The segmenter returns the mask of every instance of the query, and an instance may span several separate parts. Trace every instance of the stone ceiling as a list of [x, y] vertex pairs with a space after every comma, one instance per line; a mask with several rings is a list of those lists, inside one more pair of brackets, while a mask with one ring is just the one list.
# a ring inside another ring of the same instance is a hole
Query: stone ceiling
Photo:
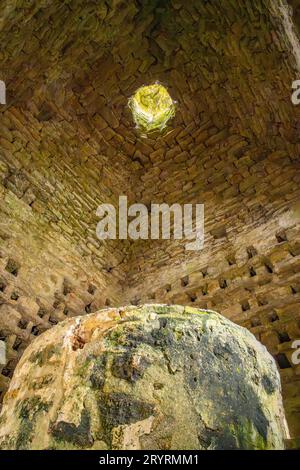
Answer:
[[[275, 150], [285, 151], [285, 138], [294, 144], [298, 137], [298, 113], [290, 107], [290, 85], [295, 73], [295, 64], [279, 11], [272, 1], [260, 1], [253, 5], [228, 0], [219, 3], [198, 1], [188, 4], [179, 1], [109, 2], [78, 1], [6, 2], [0, 17], [1, 72], [8, 89], [8, 106], [2, 113], [1, 123], [6, 185], [12, 189], [18, 185], [20, 195], [28, 185], [36, 198], [30, 203], [34, 211], [45, 207], [44, 217], [84, 251], [88, 230], [95, 258], [103, 259], [103, 249], [95, 238], [95, 209], [100, 201], [115, 201], [119, 194], [126, 193], [130, 199], [148, 203], [152, 201], [203, 201], [212, 206], [234, 195], [241, 199], [242, 183], [235, 175], [236, 159], [243, 168], [252, 157], [257, 164]], [[127, 103], [128, 99], [138, 86], [156, 81], [164, 83], [178, 103], [177, 115], [170, 133], [165, 137], [143, 140], [135, 133]], [[115, 252], [110, 266], [122, 264], [127, 272], [130, 244], [124, 242], [120, 245], [110, 243], [109, 252]], [[212, 158], [229, 152], [232, 158], [215, 168]], [[208, 178], [203, 171], [210, 163], [214, 171]], [[213, 195], [215, 186], [224, 188]]]

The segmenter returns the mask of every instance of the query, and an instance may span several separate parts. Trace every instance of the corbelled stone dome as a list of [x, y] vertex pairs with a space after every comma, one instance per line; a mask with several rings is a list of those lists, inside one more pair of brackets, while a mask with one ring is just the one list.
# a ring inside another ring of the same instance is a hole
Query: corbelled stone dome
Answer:
[[145, 306], [103, 310], [96, 313], [66, 320], [41, 335], [27, 348], [17, 367], [5, 398], [1, 416], [0, 447], [7, 449], [254, 449], [282, 449], [286, 431], [279, 375], [272, 357], [250, 332], [212, 311], [180, 306], [144, 305]]

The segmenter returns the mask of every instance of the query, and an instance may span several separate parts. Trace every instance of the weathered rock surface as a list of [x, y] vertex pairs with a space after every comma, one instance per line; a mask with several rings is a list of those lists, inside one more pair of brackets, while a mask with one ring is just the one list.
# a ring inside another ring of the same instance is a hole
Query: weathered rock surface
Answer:
[[96, 313], [64, 321], [41, 335], [27, 348], [18, 365], [5, 398], [0, 420], [0, 448], [5, 449], [281, 449], [286, 435], [286, 427], [281, 397], [280, 379], [274, 361], [267, 351], [250, 332], [214, 312], [179, 306], [145, 305], [145, 306], [103, 310]]
[[0, 363], [1, 365], [5, 365], [6, 363], [6, 346], [4, 341], [0, 341]]

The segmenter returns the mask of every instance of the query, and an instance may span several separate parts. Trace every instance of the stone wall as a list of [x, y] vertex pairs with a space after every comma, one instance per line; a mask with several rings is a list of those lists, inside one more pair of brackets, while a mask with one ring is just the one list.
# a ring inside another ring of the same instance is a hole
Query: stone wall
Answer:
[[[278, 0], [260, 0], [254, 3], [240, 0], [208, 1], [110, 1], [104, 2], [32, 0], [6, 2], [0, 13], [0, 40], [1, 78], [7, 85], [7, 106], [0, 106], [0, 340], [6, 340], [9, 360], [0, 373], [0, 392], [5, 392], [16, 363], [28, 343], [39, 333], [67, 316], [96, 310], [102, 306], [153, 301], [212, 307], [236, 322], [250, 328], [277, 359], [283, 381], [285, 404], [292, 434], [300, 435], [299, 368], [291, 364], [291, 341], [299, 337], [299, 259], [300, 254], [299, 215], [299, 109], [291, 104], [291, 82], [300, 77], [295, 53], [281, 13], [286, 4]], [[126, 194], [130, 202], [205, 203], [205, 246], [202, 252], [185, 252], [185, 242], [148, 241], [99, 241], [96, 237], [96, 209], [100, 202], [116, 202], [120, 194]], [[177, 103], [176, 117], [165, 134], [144, 139], [135, 131], [127, 104], [128, 99], [140, 85], [156, 81], [163, 82]]]

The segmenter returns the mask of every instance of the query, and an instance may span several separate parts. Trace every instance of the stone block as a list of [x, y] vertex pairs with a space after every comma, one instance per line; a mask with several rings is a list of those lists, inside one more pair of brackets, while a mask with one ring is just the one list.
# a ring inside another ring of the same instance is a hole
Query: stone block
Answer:
[[21, 296], [20, 296], [18, 300], [17, 307], [16, 307], [21, 314], [26, 317], [34, 321], [35, 322], [37, 318], [37, 314], [40, 308], [36, 301], [29, 297]]
[[7, 360], [6, 353], [6, 344], [5, 342], [0, 340], [0, 366], [2, 365], [6, 365]]
[[[130, 307], [100, 311], [87, 317], [78, 317], [48, 331], [44, 336], [47, 346], [39, 338], [28, 348], [27, 355], [30, 360], [20, 362], [15, 371], [16, 377], [23, 387], [22, 396], [9, 390], [0, 417], [8, 416], [4, 427], [0, 428], [0, 445], [2, 449], [63, 449], [89, 449], [103, 446], [106, 433], [114, 436], [113, 449], [129, 450], [146, 448], [161, 449], [161, 435], [157, 433], [156, 416], [163, 424], [164, 433], [168, 432], [170, 449], [227, 449], [229, 439], [231, 449], [282, 449], [288, 435], [282, 402], [279, 376], [274, 360], [246, 329], [239, 328], [215, 312], [188, 307], [160, 305], [144, 305], [139, 307]], [[20, 427], [24, 426], [20, 416], [20, 407], [43, 417], [43, 427], [38, 428], [39, 420], [34, 420], [29, 436], [20, 438]], [[53, 396], [59, 392], [63, 382], [64, 399], [53, 419]], [[37, 386], [43, 377], [48, 379], [43, 385], [43, 398]], [[96, 406], [101, 418], [90, 419]], [[190, 407], [190, 394], [198, 403], [198, 407]], [[122, 345], [122, 351], [116, 344], [116, 339]], [[207, 445], [208, 435], [212, 444]]]

